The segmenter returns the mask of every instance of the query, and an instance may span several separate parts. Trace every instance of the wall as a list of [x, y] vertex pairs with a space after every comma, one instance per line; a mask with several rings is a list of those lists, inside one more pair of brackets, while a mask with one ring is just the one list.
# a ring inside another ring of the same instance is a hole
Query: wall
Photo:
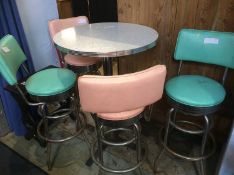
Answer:
[[[151, 66], [157, 64], [166, 64], [168, 70], [167, 79], [175, 76], [178, 64], [172, 57], [178, 32], [182, 28], [190, 28], [212, 30], [231, 32], [234, 32], [234, 0], [126, 0], [118, 0], [118, 18], [120, 22], [125, 22], [136, 23], [152, 27], [158, 31], [159, 35], [157, 46], [149, 51], [139, 54], [119, 59], [119, 72], [121, 73], [134, 72]], [[226, 85], [228, 92], [228, 99], [225, 104], [223, 110], [217, 114], [220, 116], [216, 118], [216, 123], [218, 123], [216, 127], [221, 135], [224, 129], [227, 131], [231, 122], [230, 121], [233, 116], [234, 102], [233, 98], [234, 88], [234, 70], [229, 73]], [[223, 71], [223, 69], [217, 66], [189, 63], [183, 66], [182, 73], [192, 73], [203, 74], [214, 78], [220, 81]], [[169, 107], [166, 102], [165, 98], [154, 106], [153, 118], [161, 123], [165, 121], [166, 112]]]
[[61, 19], [68, 18], [73, 16], [72, 13], [71, 0], [57, 0], [57, 6], [60, 20]]
[[52, 45], [48, 30], [48, 20], [58, 18], [58, 14], [56, 0], [48, 0], [44, 1], [38, 0], [16, 0], [17, 5], [24, 30], [29, 47], [33, 62], [35, 69], [38, 70], [49, 65], [59, 65], [58, 62], [57, 56], [54, 49], [54, 46]]

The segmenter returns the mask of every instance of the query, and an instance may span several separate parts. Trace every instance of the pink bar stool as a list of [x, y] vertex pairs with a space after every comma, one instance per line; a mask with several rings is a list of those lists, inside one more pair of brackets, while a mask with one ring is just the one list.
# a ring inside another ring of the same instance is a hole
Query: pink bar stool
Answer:
[[[76, 73], [79, 74], [92, 73], [96, 73], [100, 74], [98, 71], [98, 70], [101, 66], [102, 62], [102, 58], [86, 57], [76, 55], [68, 54], [65, 55], [57, 50], [61, 64], [61, 66], [63, 66], [65, 61], [65, 65], [70, 69]], [[77, 16], [79, 17], [75, 17], [63, 19], [58, 19], [52, 20], [48, 22], [49, 30], [51, 38], [53, 38], [55, 34], [67, 28], [73, 27], [77, 25], [84, 25], [89, 24], [88, 18], [85, 16]]]
[[[145, 107], [157, 101], [162, 97], [166, 73], [166, 67], [163, 65], [158, 65], [139, 72], [130, 74], [115, 76], [105, 76], [85, 75], [78, 78], [78, 85], [81, 107], [83, 111], [90, 112], [95, 120], [97, 135], [97, 140], [90, 151], [94, 162], [102, 169], [108, 172], [117, 173], [124, 173], [132, 171], [139, 167], [143, 163], [146, 153], [141, 145], [141, 132], [139, 120], [142, 116]], [[134, 142], [136, 145], [137, 160], [136, 164], [129, 168], [119, 170], [108, 167], [103, 159], [103, 146], [125, 146]], [[118, 141], [114, 141], [107, 136], [112, 133], [120, 132], [118, 131], [131, 133], [131, 138], [127, 139], [122, 139]], [[97, 151], [98, 157], [96, 156], [95, 152], [96, 142], [98, 147]]]

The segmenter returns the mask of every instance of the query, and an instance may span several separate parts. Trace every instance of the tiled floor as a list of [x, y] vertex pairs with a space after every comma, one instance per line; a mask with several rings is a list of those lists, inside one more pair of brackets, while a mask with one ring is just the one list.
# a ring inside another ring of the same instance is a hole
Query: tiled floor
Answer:
[[[59, 150], [55, 161], [53, 169], [50, 171], [47, 170], [46, 161], [46, 153], [44, 148], [40, 147], [38, 143], [34, 140], [27, 141], [22, 137], [16, 137], [14, 134], [10, 133], [4, 137], [0, 138], [0, 141], [12, 148], [24, 157], [26, 158], [52, 175], [88, 175], [107, 174], [111, 174], [99, 170], [99, 168], [94, 164], [89, 167], [84, 164], [89, 157], [89, 147], [82, 137], [78, 137], [73, 139], [58, 146], [59, 145], [54, 143], [53, 150]], [[196, 173], [194, 166], [191, 162], [186, 162], [164, 154], [160, 160], [159, 168], [159, 172], [155, 173], [158, 175], [195, 175]], [[125, 148], [120, 150], [112, 149], [106, 149], [104, 156], [104, 162], [114, 169], [119, 167], [126, 168], [127, 165], [129, 165], [135, 161], [134, 151], [129, 148]], [[160, 148], [157, 144], [157, 138], [156, 140], [157, 130], [153, 129], [148, 137], [144, 136], [143, 137], [145, 141], [148, 148], [148, 153], [147, 158], [142, 167], [142, 174], [147, 175], [153, 175], [152, 167], [154, 158], [159, 154]], [[91, 126], [86, 130], [89, 142], [93, 142], [95, 139], [95, 133]], [[136, 175], [140, 174], [140, 170], [135, 171], [130, 173], [125, 173], [128, 175]], [[74, 127], [71, 125], [66, 125], [65, 129], [62, 127], [64, 131], [68, 129], [69, 131], [69, 127]], [[151, 128], [157, 128], [155, 125]], [[144, 133], [144, 127], [143, 130]]]

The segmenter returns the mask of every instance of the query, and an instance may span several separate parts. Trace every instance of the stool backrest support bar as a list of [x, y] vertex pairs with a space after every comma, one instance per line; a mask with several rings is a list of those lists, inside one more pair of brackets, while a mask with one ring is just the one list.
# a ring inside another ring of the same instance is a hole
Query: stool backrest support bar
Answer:
[[49, 28], [50, 36], [53, 38], [55, 34], [67, 28], [73, 27], [77, 25], [80, 25], [89, 24], [88, 18], [85, 16], [77, 16], [79, 17], [75, 17], [63, 19], [57, 19], [49, 21], [48, 24]]
[[145, 70], [138, 72], [130, 74], [121, 75], [113, 76], [104, 76], [86, 75], [79, 77], [78, 82], [79, 93], [81, 106], [83, 110], [87, 112], [98, 113], [116, 113], [133, 110], [139, 108], [144, 107], [153, 103], [157, 101], [161, 98], [163, 93], [164, 85], [166, 74], [166, 67], [163, 65], [157, 65]]
[[228, 32], [221, 32], [201, 30], [187, 29], [182, 29], [179, 33], [177, 40], [176, 49], [175, 47], [174, 57], [176, 60], [193, 61], [198, 62], [218, 65], [234, 69], [234, 33]]
[[5, 80], [11, 85], [13, 85], [17, 83], [17, 76], [16, 78], [17, 72], [18, 70], [21, 65], [26, 59], [26, 57], [15, 38], [11, 35], [7, 35], [1, 39], [0, 42], [0, 71]]

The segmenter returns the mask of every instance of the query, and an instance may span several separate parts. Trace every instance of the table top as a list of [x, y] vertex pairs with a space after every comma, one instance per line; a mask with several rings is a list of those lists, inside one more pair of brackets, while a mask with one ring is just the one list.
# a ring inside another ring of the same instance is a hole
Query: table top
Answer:
[[53, 39], [56, 46], [59, 50], [63, 52], [68, 53], [75, 55], [89, 56], [98, 57], [115, 57], [129, 55], [141, 52], [151, 48], [155, 46], [158, 37], [158, 33], [153, 29], [149, 27], [141, 25], [128, 23], [112, 22], [107, 22], [103, 23], [96, 23], [84, 25], [75, 26], [61, 31], [56, 34]]

